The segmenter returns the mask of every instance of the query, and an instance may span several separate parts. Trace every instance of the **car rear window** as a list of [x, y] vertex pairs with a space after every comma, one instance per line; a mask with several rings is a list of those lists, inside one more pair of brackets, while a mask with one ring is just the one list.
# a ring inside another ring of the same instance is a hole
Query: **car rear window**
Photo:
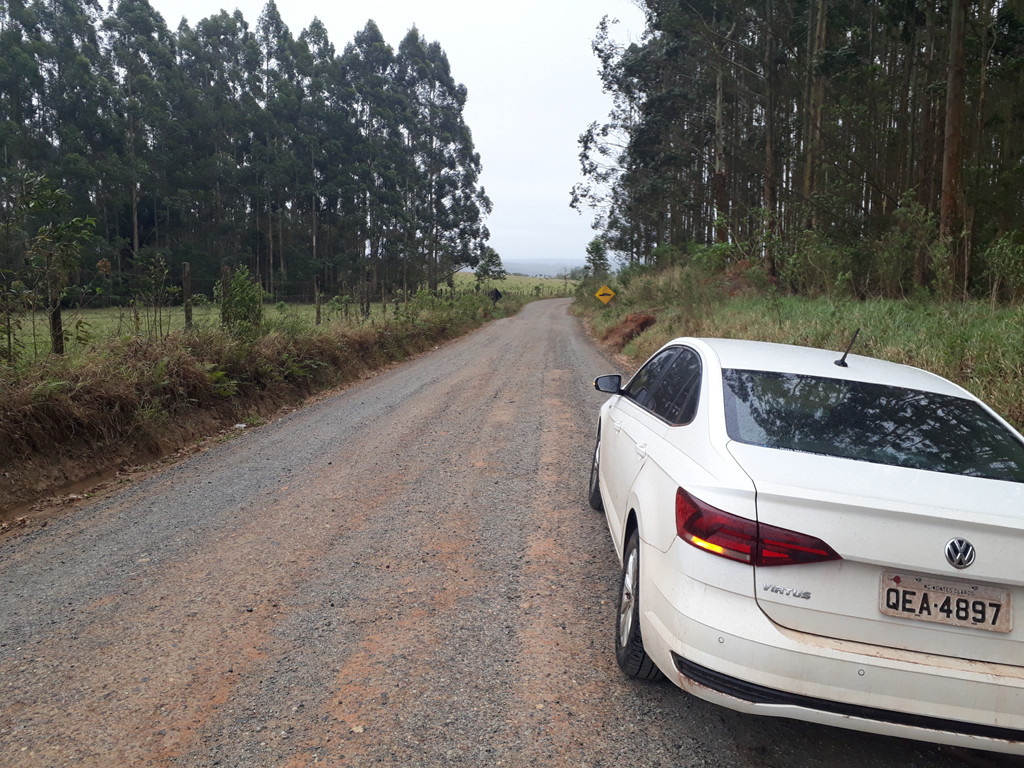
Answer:
[[732, 439], [741, 443], [961, 475], [1024, 482], [1024, 444], [979, 404], [969, 399], [884, 385], [784, 373], [729, 369], [723, 371], [727, 432]]

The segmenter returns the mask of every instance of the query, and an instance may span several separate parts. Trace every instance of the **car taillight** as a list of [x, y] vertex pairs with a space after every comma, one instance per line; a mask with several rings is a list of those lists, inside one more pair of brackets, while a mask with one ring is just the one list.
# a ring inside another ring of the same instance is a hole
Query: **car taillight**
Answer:
[[695, 547], [723, 557], [760, 567], [819, 562], [842, 559], [839, 555], [820, 539], [782, 528], [761, 524], [717, 509], [695, 498], [680, 487], [676, 495], [675, 509], [677, 534], [685, 541]]

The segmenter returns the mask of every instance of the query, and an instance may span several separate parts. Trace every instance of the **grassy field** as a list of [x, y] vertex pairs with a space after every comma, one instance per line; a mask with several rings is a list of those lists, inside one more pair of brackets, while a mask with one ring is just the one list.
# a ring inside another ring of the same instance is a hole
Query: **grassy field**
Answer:
[[[496, 286], [502, 293], [516, 292], [545, 298], [572, 295], [576, 285], [575, 281], [552, 277], [534, 277], [510, 274], [504, 281], [488, 281], [481, 288], [486, 293]], [[471, 272], [460, 272], [455, 275], [455, 285], [457, 290], [475, 290], [476, 284], [475, 275]]]
[[861, 330], [851, 352], [923, 368], [950, 379], [982, 398], [1019, 428], [1024, 424], [1024, 308], [1013, 306], [992, 306], [986, 302], [954, 302], [883, 300], [864, 301], [801, 297], [748, 289], [730, 297], [723, 286], [686, 270], [676, 269], [642, 276], [626, 286], [611, 283], [617, 297], [606, 307], [593, 297], [588, 285], [580, 289], [573, 311], [589, 316], [599, 336], [632, 313], [650, 313], [658, 322], [622, 349], [637, 366], [665, 342], [679, 335], [754, 339], [844, 351], [857, 330]]
[[[183, 305], [162, 307], [129, 306], [104, 308], [68, 308], [63, 311], [63, 322], [68, 338], [67, 352], [73, 356], [85, 348], [111, 340], [129, 336], [141, 336], [154, 339], [185, 329], [185, 317]], [[454, 277], [456, 294], [487, 295], [494, 287], [507, 297], [506, 303], [530, 299], [572, 295], [576, 285], [571, 281], [555, 278], [511, 275], [503, 281], [487, 282], [478, 288], [475, 276], [472, 272], [459, 272]], [[372, 304], [369, 318], [360, 317], [357, 306], [326, 298], [321, 305], [321, 323], [343, 322], [348, 324], [379, 323], [395, 316], [396, 311], [402, 311], [403, 303]], [[47, 316], [41, 311], [20, 316], [21, 329], [16, 333], [26, 359], [37, 360], [50, 354]], [[315, 323], [316, 309], [313, 304], [282, 303], [265, 303], [264, 319], [271, 328]], [[219, 308], [203, 296], [193, 308], [193, 323], [199, 327], [214, 327], [220, 324]]]

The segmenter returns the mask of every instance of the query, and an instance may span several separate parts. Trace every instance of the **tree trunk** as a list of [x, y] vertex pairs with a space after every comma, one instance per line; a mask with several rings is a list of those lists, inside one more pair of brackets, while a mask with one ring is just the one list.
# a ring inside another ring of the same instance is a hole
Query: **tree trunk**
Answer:
[[[977, 103], [974, 108], [975, 118], [972, 154], [968, 161], [970, 166], [976, 168], [989, 167], [982, 157], [982, 138], [984, 127], [985, 102], [988, 70], [994, 45], [992, 5], [992, 0], [980, 0], [978, 15], [982, 32], [981, 38], [982, 42], [981, 70], [979, 79]], [[965, 201], [964, 277], [964, 300], [966, 301], [968, 297], [973, 246], [973, 230], [975, 207]]]
[[132, 236], [133, 252], [132, 250], [133, 259], [137, 258], [140, 248], [139, 226], [138, 213], [138, 182], [132, 181], [132, 194], [131, 198], [132, 212]]
[[725, 59], [723, 47], [729, 40], [735, 28], [735, 22], [724, 40], [716, 43], [716, 95], [715, 118], [715, 172], [712, 184], [712, 191], [715, 209], [715, 242], [720, 243], [728, 243], [728, 228], [729, 204], [725, 163], [724, 88], [724, 73]]
[[287, 281], [287, 268], [285, 260], [285, 251], [283, 245], [284, 240], [283, 227], [284, 218], [283, 213], [279, 213], [277, 220], [278, 226], [278, 235], [277, 239], [278, 247], [278, 256], [280, 276], [282, 281]]
[[[951, 4], [950, 39], [947, 79], [946, 108], [943, 151], [941, 199], [940, 206], [940, 233], [943, 240], [949, 243], [954, 259], [954, 279], [959, 280], [962, 270], [963, 262], [959, 240], [962, 228], [962, 145], [964, 102], [964, 38], [965, 0], [954, 0]], [[966, 275], [963, 283], [966, 287]]]
[[[824, 99], [824, 76], [817, 71], [817, 54], [824, 49], [827, 36], [825, 0], [818, 0], [815, 12], [810, 11], [813, 5], [809, 6], [809, 12], [814, 14], [813, 24], [808, 25], [808, 67], [806, 91], [806, 107], [805, 164], [803, 184], [803, 195], [805, 203], [809, 203], [817, 188], [817, 171], [818, 159], [817, 154], [821, 143], [823, 103]], [[813, 217], [807, 216], [807, 227], [812, 229], [815, 223]]]
[[318, 253], [317, 254], [318, 205], [318, 198], [316, 192], [316, 175], [315, 156], [311, 155], [311, 175], [312, 183], [314, 188], [311, 195], [311, 221], [312, 225], [311, 240], [311, 249], [312, 261], [314, 265], [317, 263]]
[[192, 328], [193, 318], [193, 313], [190, 262], [182, 262], [182, 292], [185, 320], [185, 327], [187, 331]]
[[273, 265], [274, 259], [274, 232], [273, 209], [273, 205], [268, 199], [268, 209], [267, 230], [268, 236], [267, 275], [266, 290], [272, 297], [274, 293], [274, 269]]
[[221, 303], [221, 319], [222, 325], [226, 327], [228, 325], [229, 313], [226, 311], [230, 304], [231, 284], [231, 268], [225, 264], [221, 269], [220, 287]]
[[775, 122], [777, 106], [777, 92], [776, 39], [771, 25], [774, 17], [774, 0], [766, 0], [766, 22], [765, 37], [766, 43], [764, 76], [766, 89], [765, 104], [765, 169], [763, 199], [765, 222], [765, 267], [770, 278], [778, 277], [774, 246], [775, 236], [778, 223], [776, 214], [777, 198], [777, 160], [775, 150]]
[[64, 338], [60, 301], [60, 279], [57, 268], [54, 262], [54, 257], [52, 253], [47, 253], [46, 258], [47, 290], [49, 323], [49, 328], [52, 352], [57, 355], [63, 355], [65, 351]]

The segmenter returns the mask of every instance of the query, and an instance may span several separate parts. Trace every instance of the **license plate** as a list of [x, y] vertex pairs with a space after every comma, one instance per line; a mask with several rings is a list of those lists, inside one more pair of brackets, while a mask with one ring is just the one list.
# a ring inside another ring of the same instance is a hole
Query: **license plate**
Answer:
[[1013, 629], [1010, 591], [968, 583], [888, 571], [882, 574], [879, 595], [879, 608], [886, 615], [952, 626], [965, 627], [1005, 633]]

